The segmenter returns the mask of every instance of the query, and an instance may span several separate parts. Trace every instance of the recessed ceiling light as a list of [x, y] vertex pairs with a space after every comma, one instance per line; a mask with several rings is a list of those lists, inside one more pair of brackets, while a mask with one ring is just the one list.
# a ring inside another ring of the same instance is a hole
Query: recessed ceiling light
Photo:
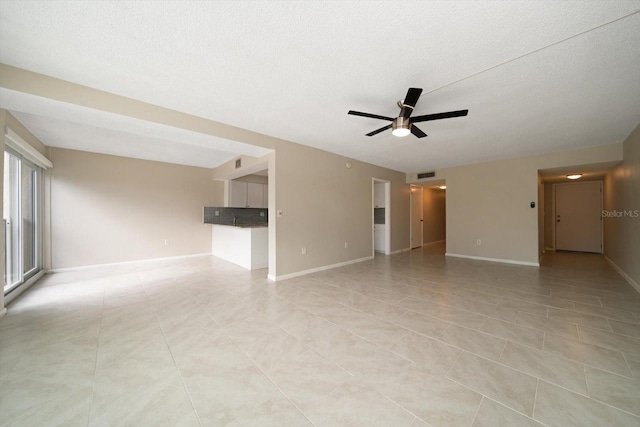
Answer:
[[447, 188], [446, 185], [442, 185], [438, 187], [438, 188], [443, 190]]
[[569, 174], [571, 175], [567, 175], [565, 176], [569, 179], [573, 179], [572, 180], [578, 179], [582, 177], [582, 174]]

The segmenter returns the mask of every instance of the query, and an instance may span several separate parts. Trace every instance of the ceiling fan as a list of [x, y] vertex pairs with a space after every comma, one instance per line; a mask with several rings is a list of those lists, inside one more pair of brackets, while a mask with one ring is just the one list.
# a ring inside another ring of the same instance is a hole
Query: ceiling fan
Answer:
[[406, 136], [410, 133], [419, 138], [425, 137], [428, 135], [414, 125], [414, 123], [444, 119], [465, 116], [468, 114], [468, 110], [462, 110], [410, 117], [422, 92], [422, 88], [409, 88], [404, 101], [398, 101], [397, 104], [400, 109], [399, 117], [394, 118], [351, 110], [347, 114], [385, 120], [393, 123], [366, 134], [366, 136], [373, 136], [386, 130], [392, 128], [392, 135], [400, 137]]

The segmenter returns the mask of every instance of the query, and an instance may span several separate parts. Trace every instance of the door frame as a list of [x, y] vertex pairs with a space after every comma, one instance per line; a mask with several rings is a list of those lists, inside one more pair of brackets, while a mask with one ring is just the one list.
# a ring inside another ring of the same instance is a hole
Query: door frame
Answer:
[[[596, 182], [600, 183], [600, 212], [602, 212], [604, 204], [604, 199], [603, 195], [604, 191], [604, 184], [603, 180], [591, 180], [593, 181], [572, 182], [568, 182], [554, 183], [553, 186], [552, 208], [553, 214], [553, 226], [552, 230], [553, 242], [553, 251], [559, 250], [557, 248], [556, 236], [557, 238], [556, 231], [557, 216], [556, 209], [557, 204], [556, 201], [556, 187], [559, 185], [563, 186], [568, 185], [580, 185], [588, 183], [592, 183]], [[601, 248], [600, 252], [595, 252], [598, 253], [604, 254], [604, 223], [601, 217], [601, 237], [600, 235]]]
[[374, 228], [375, 190], [375, 183], [383, 183], [385, 192], [385, 236], [384, 255], [391, 255], [391, 181], [383, 179], [372, 177], [371, 194], [371, 232], [372, 256], [375, 256], [375, 245]]

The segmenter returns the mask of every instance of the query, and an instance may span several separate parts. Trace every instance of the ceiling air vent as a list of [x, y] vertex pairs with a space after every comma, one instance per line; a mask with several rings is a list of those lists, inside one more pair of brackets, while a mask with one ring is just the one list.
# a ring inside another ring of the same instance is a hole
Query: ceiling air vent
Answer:
[[424, 172], [422, 173], [418, 173], [417, 178], [420, 179], [435, 177], [435, 172]]

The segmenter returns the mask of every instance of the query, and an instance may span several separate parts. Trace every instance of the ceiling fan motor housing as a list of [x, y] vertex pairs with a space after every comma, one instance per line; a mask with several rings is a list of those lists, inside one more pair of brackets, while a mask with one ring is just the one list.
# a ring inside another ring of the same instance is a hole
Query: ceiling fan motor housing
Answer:
[[407, 136], [410, 132], [410, 119], [400, 116], [393, 120], [392, 125], [392, 134], [399, 136]]

